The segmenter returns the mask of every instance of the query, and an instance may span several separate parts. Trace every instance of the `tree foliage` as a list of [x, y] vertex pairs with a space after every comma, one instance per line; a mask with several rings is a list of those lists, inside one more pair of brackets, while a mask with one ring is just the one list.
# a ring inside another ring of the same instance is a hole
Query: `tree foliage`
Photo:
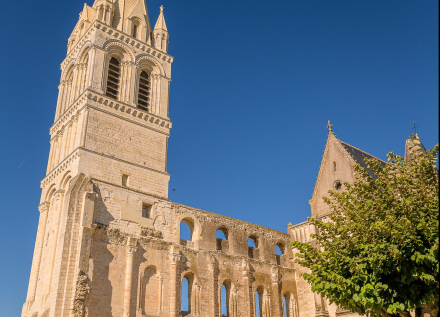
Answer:
[[[318, 234], [312, 235], [313, 243], [292, 242], [292, 246], [299, 250], [296, 261], [302, 266], [310, 269], [310, 273], [302, 273], [303, 278], [310, 283], [314, 292], [320, 293], [333, 302], [351, 311], [372, 316], [400, 315], [408, 316], [410, 310], [420, 312], [420, 308], [428, 303], [437, 302], [439, 295], [439, 266], [438, 255], [439, 233], [438, 171], [436, 165], [439, 149], [437, 144], [431, 151], [412, 151], [412, 159], [407, 161], [393, 153], [388, 153], [388, 160], [386, 164], [374, 159], [366, 160], [370, 169], [375, 172], [374, 178], [358, 165], [355, 166], [355, 180], [353, 184], [345, 183], [345, 190], [341, 192], [330, 191], [326, 202], [330, 205], [332, 212], [326, 219], [309, 218], [316, 226]], [[418, 141], [416, 136], [411, 136], [412, 141]]]

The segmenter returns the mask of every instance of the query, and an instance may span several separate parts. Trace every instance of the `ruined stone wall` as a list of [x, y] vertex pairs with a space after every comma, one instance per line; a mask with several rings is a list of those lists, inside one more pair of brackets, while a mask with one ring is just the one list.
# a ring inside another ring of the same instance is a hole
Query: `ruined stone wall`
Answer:
[[[87, 304], [88, 316], [139, 316], [180, 316], [182, 280], [187, 277], [190, 285], [190, 313], [194, 316], [220, 316], [221, 289], [224, 284], [228, 290], [229, 316], [233, 317], [244, 316], [255, 317], [255, 292], [261, 292], [261, 302], [262, 316], [283, 317], [283, 295], [287, 296], [293, 314], [293, 306], [297, 296], [292, 250], [289, 248], [290, 236], [270, 229], [152, 197], [147, 197], [141, 193], [94, 181], [97, 196], [94, 207], [94, 220], [89, 266], [86, 273], [90, 280], [90, 292]], [[141, 212], [142, 204], [145, 200], [153, 205], [151, 218], [138, 222], [129, 221], [123, 218], [133, 218]], [[192, 241], [180, 240], [180, 224], [184, 220], [192, 229]], [[249, 236], [256, 238], [258, 247], [250, 251], [248, 245]], [[127, 269], [132, 280], [128, 283], [130, 296], [128, 303], [124, 297], [127, 293], [126, 285]], [[219, 228], [225, 233], [227, 240], [219, 241], [216, 237], [216, 232]], [[284, 255], [277, 256], [275, 250], [277, 244], [283, 247]], [[133, 259], [132, 263], [126, 263], [131, 251]], [[123, 201], [131, 203], [124, 206]]]

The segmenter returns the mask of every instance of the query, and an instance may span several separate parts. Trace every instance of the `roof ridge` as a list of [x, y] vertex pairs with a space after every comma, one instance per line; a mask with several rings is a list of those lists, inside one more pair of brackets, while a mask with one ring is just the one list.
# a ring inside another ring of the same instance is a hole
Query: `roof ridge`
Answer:
[[345, 144], [355, 149], [372, 157], [385, 163], [387, 162], [367, 152], [360, 149], [337, 138], [340, 142]]

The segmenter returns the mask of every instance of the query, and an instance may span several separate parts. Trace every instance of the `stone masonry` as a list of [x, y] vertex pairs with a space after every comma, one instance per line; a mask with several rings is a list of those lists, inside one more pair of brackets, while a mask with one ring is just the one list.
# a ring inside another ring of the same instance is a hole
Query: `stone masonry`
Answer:
[[[50, 129], [50, 150], [46, 177], [41, 182], [42, 193], [39, 207], [40, 215], [27, 297], [21, 317], [173, 317], [188, 316], [221, 317], [222, 287], [226, 288], [227, 317], [302, 317], [350, 315], [312, 292], [310, 286], [299, 276], [304, 269], [294, 263], [295, 252], [289, 247], [291, 240], [308, 241], [315, 229], [310, 222], [288, 226], [288, 234], [172, 202], [168, 198], [167, 148], [172, 124], [168, 116], [172, 58], [168, 53], [169, 36], [162, 7], [155, 27], [151, 28], [147, 7], [144, 0], [96, 0], [91, 8], [86, 4], [68, 41], [67, 56], [61, 64], [62, 72], [54, 124]], [[360, 151], [337, 139], [331, 130], [311, 205], [313, 216], [325, 217], [328, 211], [321, 203], [322, 196], [341, 181], [352, 181], [352, 168]], [[181, 312], [181, 289], [184, 278], [188, 281], [189, 312]], [[181, 240], [180, 227], [182, 221], [191, 228], [191, 240]], [[225, 239], [216, 239], [217, 230], [223, 231]], [[254, 247], [247, 245], [250, 237], [255, 243]], [[276, 246], [282, 252], [276, 255]]]

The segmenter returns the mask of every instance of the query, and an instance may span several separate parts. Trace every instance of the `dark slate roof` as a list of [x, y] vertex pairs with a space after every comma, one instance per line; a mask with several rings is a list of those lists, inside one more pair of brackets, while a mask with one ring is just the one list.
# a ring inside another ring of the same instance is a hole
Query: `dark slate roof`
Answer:
[[357, 164], [358, 164], [368, 172], [370, 176], [374, 177], [375, 176], [372, 170], [368, 168], [366, 161], [365, 163], [365, 158], [374, 159], [378, 160], [380, 162], [385, 166], [386, 162], [359, 149], [339, 140], [341, 144], [344, 148], [354, 160]]

